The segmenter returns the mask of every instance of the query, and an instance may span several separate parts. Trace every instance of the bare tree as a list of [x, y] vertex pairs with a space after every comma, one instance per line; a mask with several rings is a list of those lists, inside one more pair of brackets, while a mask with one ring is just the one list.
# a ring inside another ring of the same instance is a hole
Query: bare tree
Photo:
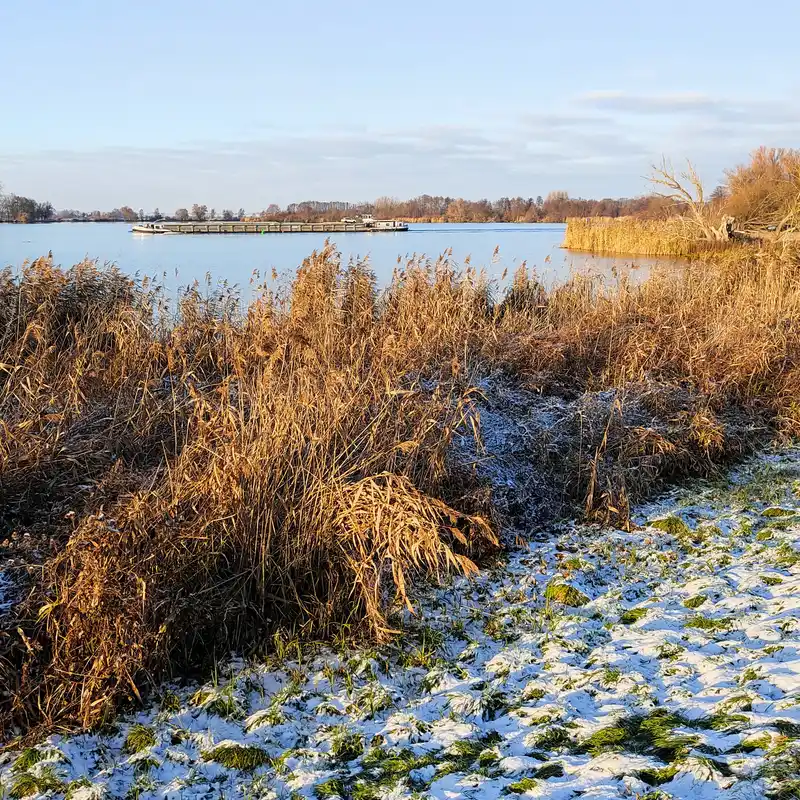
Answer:
[[706, 200], [703, 184], [691, 162], [687, 160], [687, 169], [678, 175], [668, 160], [663, 158], [660, 166], [652, 165], [653, 172], [650, 178], [651, 183], [657, 187], [665, 187], [661, 190], [657, 189], [655, 193], [672, 201], [681, 212], [679, 216], [687, 228], [687, 238], [700, 239], [708, 241], [722, 241], [730, 238], [733, 231], [733, 219], [724, 216], [715, 227], [713, 222], [714, 206]]
[[187, 222], [190, 218], [189, 211], [185, 208], [180, 208], [175, 211], [175, 219], [181, 222]]
[[208, 216], [208, 209], [206, 205], [193, 204], [192, 209], [192, 216], [196, 221], [201, 222], [206, 220]]

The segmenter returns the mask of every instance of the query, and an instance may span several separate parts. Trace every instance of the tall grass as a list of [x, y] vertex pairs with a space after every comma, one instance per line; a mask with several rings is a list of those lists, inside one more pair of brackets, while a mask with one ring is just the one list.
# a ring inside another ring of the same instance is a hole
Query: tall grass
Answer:
[[728, 242], [722, 243], [704, 241], [691, 236], [682, 224], [679, 216], [661, 220], [642, 220], [631, 217], [609, 218], [571, 218], [567, 220], [564, 248], [605, 253], [677, 257], [688, 257], [706, 253], [715, 249], [724, 249], [730, 246]]
[[[250, 649], [279, 626], [293, 626], [307, 636], [323, 637], [343, 628], [378, 639], [391, 635], [390, 607], [412, 604], [411, 585], [419, 576], [474, 572], [483, 555], [500, 546], [489, 487], [452, 457], [454, 437], [472, 437], [480, 452], [479, 380], [491, 376], [578, 404], [573, 434], [559, 454], [545, 450], [536, 468], [590, 515], [624, 524], [628, 499], [641, 496], [665, 478], [704, 472], [751, 445], [767, 428], [800, 429], [800, 268], [795, 257], [765, 254], [743, 261], [731, 253], [678, 278], [657, 275], [644, 284], [607, 287], [579, 279], [548, 294], [523, 269], [506, 297], [496, 303], [484, 275], [455, 272], [446, 261], [407, 263], [381, 295], [366, 265], [342, 266], [330, 247], [302, 264], [286, 300], [265, 292], [243, 311], [234, 295], [190, 290], [169, 319], [158, 291], [88, 263], [63, 272], [44, 259], [0, 280], [0, 500], [3, 528], [42, 536], [50, 550], [30, 579], [29, 594], [7, 622], [0, 662], [2, 724], [7, 727], [93, 726], [166, 676], [205, 665], [217, 654]], [[616, 389], [612, 410], [591, 418], [593, 391]]]

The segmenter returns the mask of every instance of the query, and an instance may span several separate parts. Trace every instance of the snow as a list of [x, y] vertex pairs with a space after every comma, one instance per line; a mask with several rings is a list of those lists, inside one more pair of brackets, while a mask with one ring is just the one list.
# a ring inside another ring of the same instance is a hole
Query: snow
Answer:
[[[22, 776], [55, 778], [35, 796], [82, 798], [262, 798], [269, 800], [340, 796], [357, 800], [481, 798], [677, 798], [688, 800], [752, 800], [765, 797], [800, 759], [800, 452], [791, 449], [752, 460], [725, 482], [696, 484], [636, 510], [638, 528], [630, 533], [573, 523], [557, 527], [476, 578], [418, 590], [416, 617], [407, 616], [405, 634], [385, 647], [344, 652], [307, 648], [302, 661], [281, 664], [235, 660], [219, 667], [215, 683], [176, 690], [172, 700], [119, 721], [116, 731], [50, 739], [39, 746], [40, 762], [15, 768], [16, 752], [0, 756], [0, 796], [7, 796]], [[223, 745], [261, 747], [262, 763], [248, 772], [213, 759]], [[572, 585], [589, 598], [584, 606], [566, 607], [545, 598], [545, 588], [554, 581]], [[647, 724], [670, 717], [661, 741], [627, 737], [618, 722]], [[123, 745], [134, 724], [148, 726], [156, 743], [133, 755]], [[672, 515], [685, 522], [668, 533], [647, 524]], [[594, 747], [610, 726], [622, 732], [616, 741]]]

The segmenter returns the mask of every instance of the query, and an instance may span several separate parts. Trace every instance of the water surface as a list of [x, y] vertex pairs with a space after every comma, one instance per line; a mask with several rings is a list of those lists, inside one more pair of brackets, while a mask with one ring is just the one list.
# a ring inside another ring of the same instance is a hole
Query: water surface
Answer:
[[55, 262], [68, 266], [87, 258], [114, 263], [127, 273], [161, 278], [171, 289], [211, 276], [212, 280], [247, 287], [254, 272], [266, 278], [275, 270], [283, 274], [291, 272], [314, 250], [322, 247], [329, 235], [344, 258], [368, 258], [380, 284], [387, 284], [398, 261], [414, 255], [434, 258], [449, 252], [455, 265], [482, 267], [500, 283], [505, 272], [508, 278], [523, 261], [535, 269], [546, 286], [562, 283], [573, 273], [594, 273], [613, 279], [619, 273], [631, 274], [634, 279], [644, 278], [658, 260], [638, 257], [607, 257], [561, 250], [565, 226], [554, 224], [413, 224], [408, 232], [317, 234], [217, 235], [162, 235], [132, 234], [128, 223], [61, 223], [41, 225], [0, 225], [0, 265], [18, 267], [25, 261], [52, 252]]

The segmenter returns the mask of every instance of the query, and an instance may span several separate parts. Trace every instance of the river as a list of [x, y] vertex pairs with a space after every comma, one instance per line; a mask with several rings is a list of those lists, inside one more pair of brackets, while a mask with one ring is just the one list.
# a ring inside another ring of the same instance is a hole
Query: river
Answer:
[[[267, 279], [274, 269], [284, 275], [291, 272], [314, 250], [323, 247], [326, 234], [208, 235], [160, 235], [132, 234], [128, 223], [62, 223], [31, 225], [0, 224], [0, 266], [19, 267], [24, 261], [52, 253], [56, 263], [67, 266], [88, 258], [115, 264], [129, 274], [159, 278], [170, 290], [210, 276], [213, 281], [248, 287], [254, 272]], [[612, 280], [616, 274], [629, 273], [636, 281], [646, 276], [657, 260], [638, 257], [607, 257], [561, 250], [565, 226], [557, 224], [412, 224], [408, 232], [348, 233], [331, 236], [344, 258], [368, 258], [380, 284], [386, 285], [398, 260], [417, 254], [433, 258], [447, 252], [456, 265], [463, 266], [467, 260], [475, 267], [482, 267], [499, 283], [525, 261], [548, 287], [565, 281], [572, 273], [598, 273]]]

